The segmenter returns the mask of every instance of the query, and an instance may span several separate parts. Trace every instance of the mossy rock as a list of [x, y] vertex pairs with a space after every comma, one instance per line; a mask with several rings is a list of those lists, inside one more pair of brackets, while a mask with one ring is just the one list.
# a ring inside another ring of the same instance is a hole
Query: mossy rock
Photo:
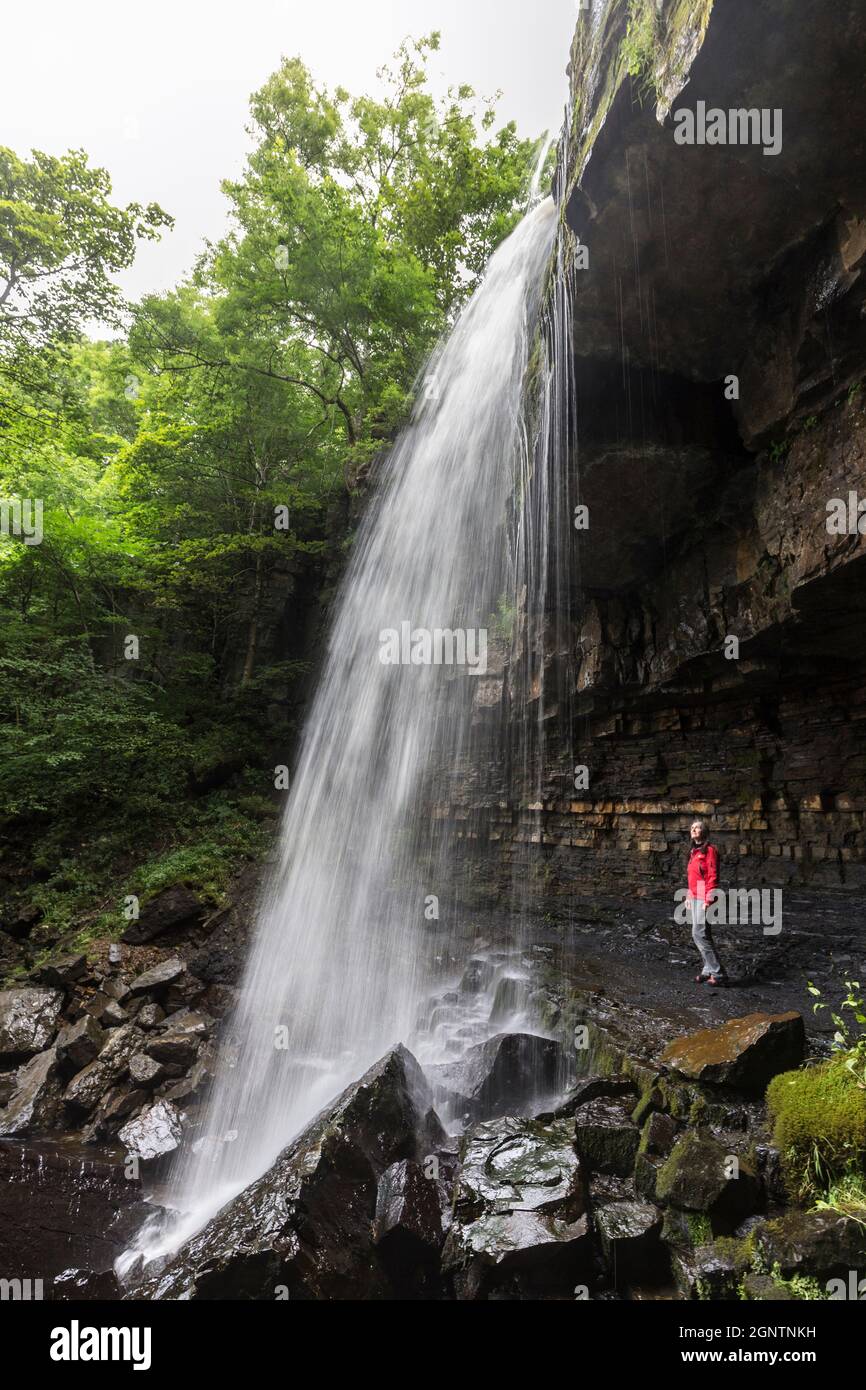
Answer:
[[671, 1264], [676, 1285], [687, 1298], [697, 1301], [732, 1301], [740, 1299], [740, 1289], [749, 1267], [749, 1257], [743, 1243], [728, 1241], [717, 1241], [693, 1249], [673, 1247], [671, 1254]]
[[677, 1126], [672, 1116], [653, 1111], [648, 1117], [642, 1129], [639, 1152], [658, 1157], [669, 1157], [676, 1138]]
[[768, 1222], [755, 1233], [754, 1245], [762, 1267], [786, 1278], [805, 1275], [823, 1280], [846, 1275], [848, 1271], [866, 1268], [866, 1226], [850, 1217], [828, 1210], [795, 1211]]
[[642, 1197], [652, 1202], [658, 1202], [657, 1194], [658, 1176], [662, 1166], [663, 1159], [644, 1152], [639, 1152], [636, 1157], [634, 1171], [634, 1183], [636, 1192]]
[[796, 1301], [796, 1297], [787, 1286], [768, 1275], [749, 1274], [745, 1277], [741, 1289], [741, 1294], [745, 1301]]
[[841, 1055], [818, 1065], [782, 1074], [774, 1079], [767, 1092], [767, 1108], [773, 1123], [774, 1141], [781, 1155], [785, 1182], [792, 1196], [799, 1198], [818, 1192], [830, 1180], [854, 1166], [863, 1166], [866, 1161], [866, 1091], [859, 1088]]
[[686, 1211], [704, 1213], [712, 1218], [715, 1230], [730, 1229], [745, 1217], [755, 1212], [760, 1202], [760, 1186], [753, 1169], [744, 1157], [730, 1152], [705, 1130], [687, 1132], [679, 1140], [658, 1174], [657, 1193], [659, 1201]]
[[712, 1222], [706, 1214], [683, 1211], [672, 1207], [665, 1211], [662, 1229], [662, 1240], [667, 1244], [685, 1249], [692, 1249], [710, 1245], [713, 1240]]
[[705, 1029], [676, 1040], [667, 1047], [661, 1057], [662, 1064], [692, 1080], [715, 1086], [728, 1086], [744, 1092], [762, 1092], [773, 1077], [801, 1063], [805, 1050], [805, 1031], [802, 1016], [793, 1011], [777, 1015], [756, 1013], [740, 1019], [730, 1020], [717, 1028]]
[[640, 1132], [630, 1119], [629, 1107], [614, 1099], [599, 1098], [581, 1107], [576, 1116], [575, 1133], [575, 1145], [580, 1156], [593, 1172], [628, 1178], [633, 1173], [640, 1141]]

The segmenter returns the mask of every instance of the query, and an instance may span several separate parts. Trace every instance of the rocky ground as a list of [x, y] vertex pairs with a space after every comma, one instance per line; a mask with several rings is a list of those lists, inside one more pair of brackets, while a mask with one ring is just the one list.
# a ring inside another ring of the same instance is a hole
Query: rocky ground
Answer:
[[[783, 932], [765, 937], [760, 927], [719, 928], [717, 940], [732, 986], [716, 992], [695, 984], [696, 960], [687, 928], [674, 925], [670, 903], [613, 899], [577, 900], [529, 923], [478, 917], [461, 980], [431, 1002], [430, 1019], [462, 1018], [469, 1002], [481, 1042], [452, 1045], [454, 1060], [425, 1070], [404, 1049], [383, 1062], [374, 1087], [386, 1086], [387, 1127], [364, 1139], [353, 1127], [370, 1119], [368, 1080], [358, 1084], [315, 1124], [329, 1128], [326, 1144], [313, 1125], [262, 1179], [213, 1222], [167, 1271], [144, 1271], [130, 1296], [272, 1297], [275, 1284], [302, 1298], [570, 1298], [575, 1296], [734, 1297], [791, 1296], [781, 1279], [804, 1273], [824, 1281], [862, 1244], [860, 1228], [840, 1216], [789, 1212], [761, 1094], [771, 1074], [828, 1053], [833, 1027], [812, 1012], [809, 979], [835, 1004], [866, 961], [866, 924], [849, 900], [786, 893]], [[121, 1296], [108, 1271], [148, 1209], [143, 1202], [185, 1134], [194, 1134], [218, 1057], [222, 1017], [232, 999], [244, 932], [235, 907], [216, 919], [174, 920], [183, 904], [165, 900], [130, 932], [119, 963], [109, 961], [107, 943], [44, 963], [0, 995], [0, 1164], [4, 1177], [2, 1263], [23, 1277], [47, 1277], [56, 1297]], [[285, 1246], [271, 1248], [273, 1203], [296, 1213]], [[707, 1029], [707, 1039], [678, 1053], [670, 1045]], [[732, 1155], [740, 1166], [734, 1187], [724, 1173]]]

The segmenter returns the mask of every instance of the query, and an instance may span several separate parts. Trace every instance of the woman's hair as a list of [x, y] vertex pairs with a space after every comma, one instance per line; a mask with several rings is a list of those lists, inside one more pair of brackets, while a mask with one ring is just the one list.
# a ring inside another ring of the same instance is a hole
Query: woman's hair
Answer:
[[700, 818], [696, 818], [692, 823], [690, 829], [694, 829], [698, 825], [701, 829], [702, 835], [708, 833], [708, 825], [706, 821]]

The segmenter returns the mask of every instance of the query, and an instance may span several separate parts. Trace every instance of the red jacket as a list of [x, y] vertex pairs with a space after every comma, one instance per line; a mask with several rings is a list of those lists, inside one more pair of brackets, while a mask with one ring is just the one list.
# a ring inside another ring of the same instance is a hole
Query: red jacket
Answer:
[[688, 864], [688, 886], [691, 897], [709, 901], [713, 890], [718, 886], [718, 853], [714, 846], [706, 844], [691, 848]]

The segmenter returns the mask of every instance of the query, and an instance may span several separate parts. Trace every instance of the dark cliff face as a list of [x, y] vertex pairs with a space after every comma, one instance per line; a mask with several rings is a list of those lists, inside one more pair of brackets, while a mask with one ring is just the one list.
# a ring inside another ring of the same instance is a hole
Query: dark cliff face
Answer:
[[[494, 864], [517, 858], [521, 842], [542, 843], [543, 890], [671, 892], [679, 881], [690, 819], [709, 815], [729, 883], [863, 889], [866, 796], [866, 542], [857, 527], [856, 501], [866, 501], [866, 92], [866, 12], [858, 3], [714, 0], [598, 0], [580, 20], [571, 58], [572, 104], [556, 184], [573, 284], [577, 438], [569, 494], [590, 508], [590, 526], [559, 566], [569, 577], [568, 610], [535, 615], [566, 633], [567, 701], [546, 702], [547, 754], [516, 778], [503, 768], [495, 804], [473, 802], [469, 827]], [[713, 110], [764, 112], [764, 144], [684, 144], [676, 135], [706, 129]], [[516, 707], [504, 672], [501, 700], [512, 727], [533, 710]], [[833, 499], [855, 508], [841, 533], [828, 524]], [[575, 765], [589, 768], [589, 788], [573, 791]], [[468, 795], [452, 794], [454, 821], [467, 814]]]

